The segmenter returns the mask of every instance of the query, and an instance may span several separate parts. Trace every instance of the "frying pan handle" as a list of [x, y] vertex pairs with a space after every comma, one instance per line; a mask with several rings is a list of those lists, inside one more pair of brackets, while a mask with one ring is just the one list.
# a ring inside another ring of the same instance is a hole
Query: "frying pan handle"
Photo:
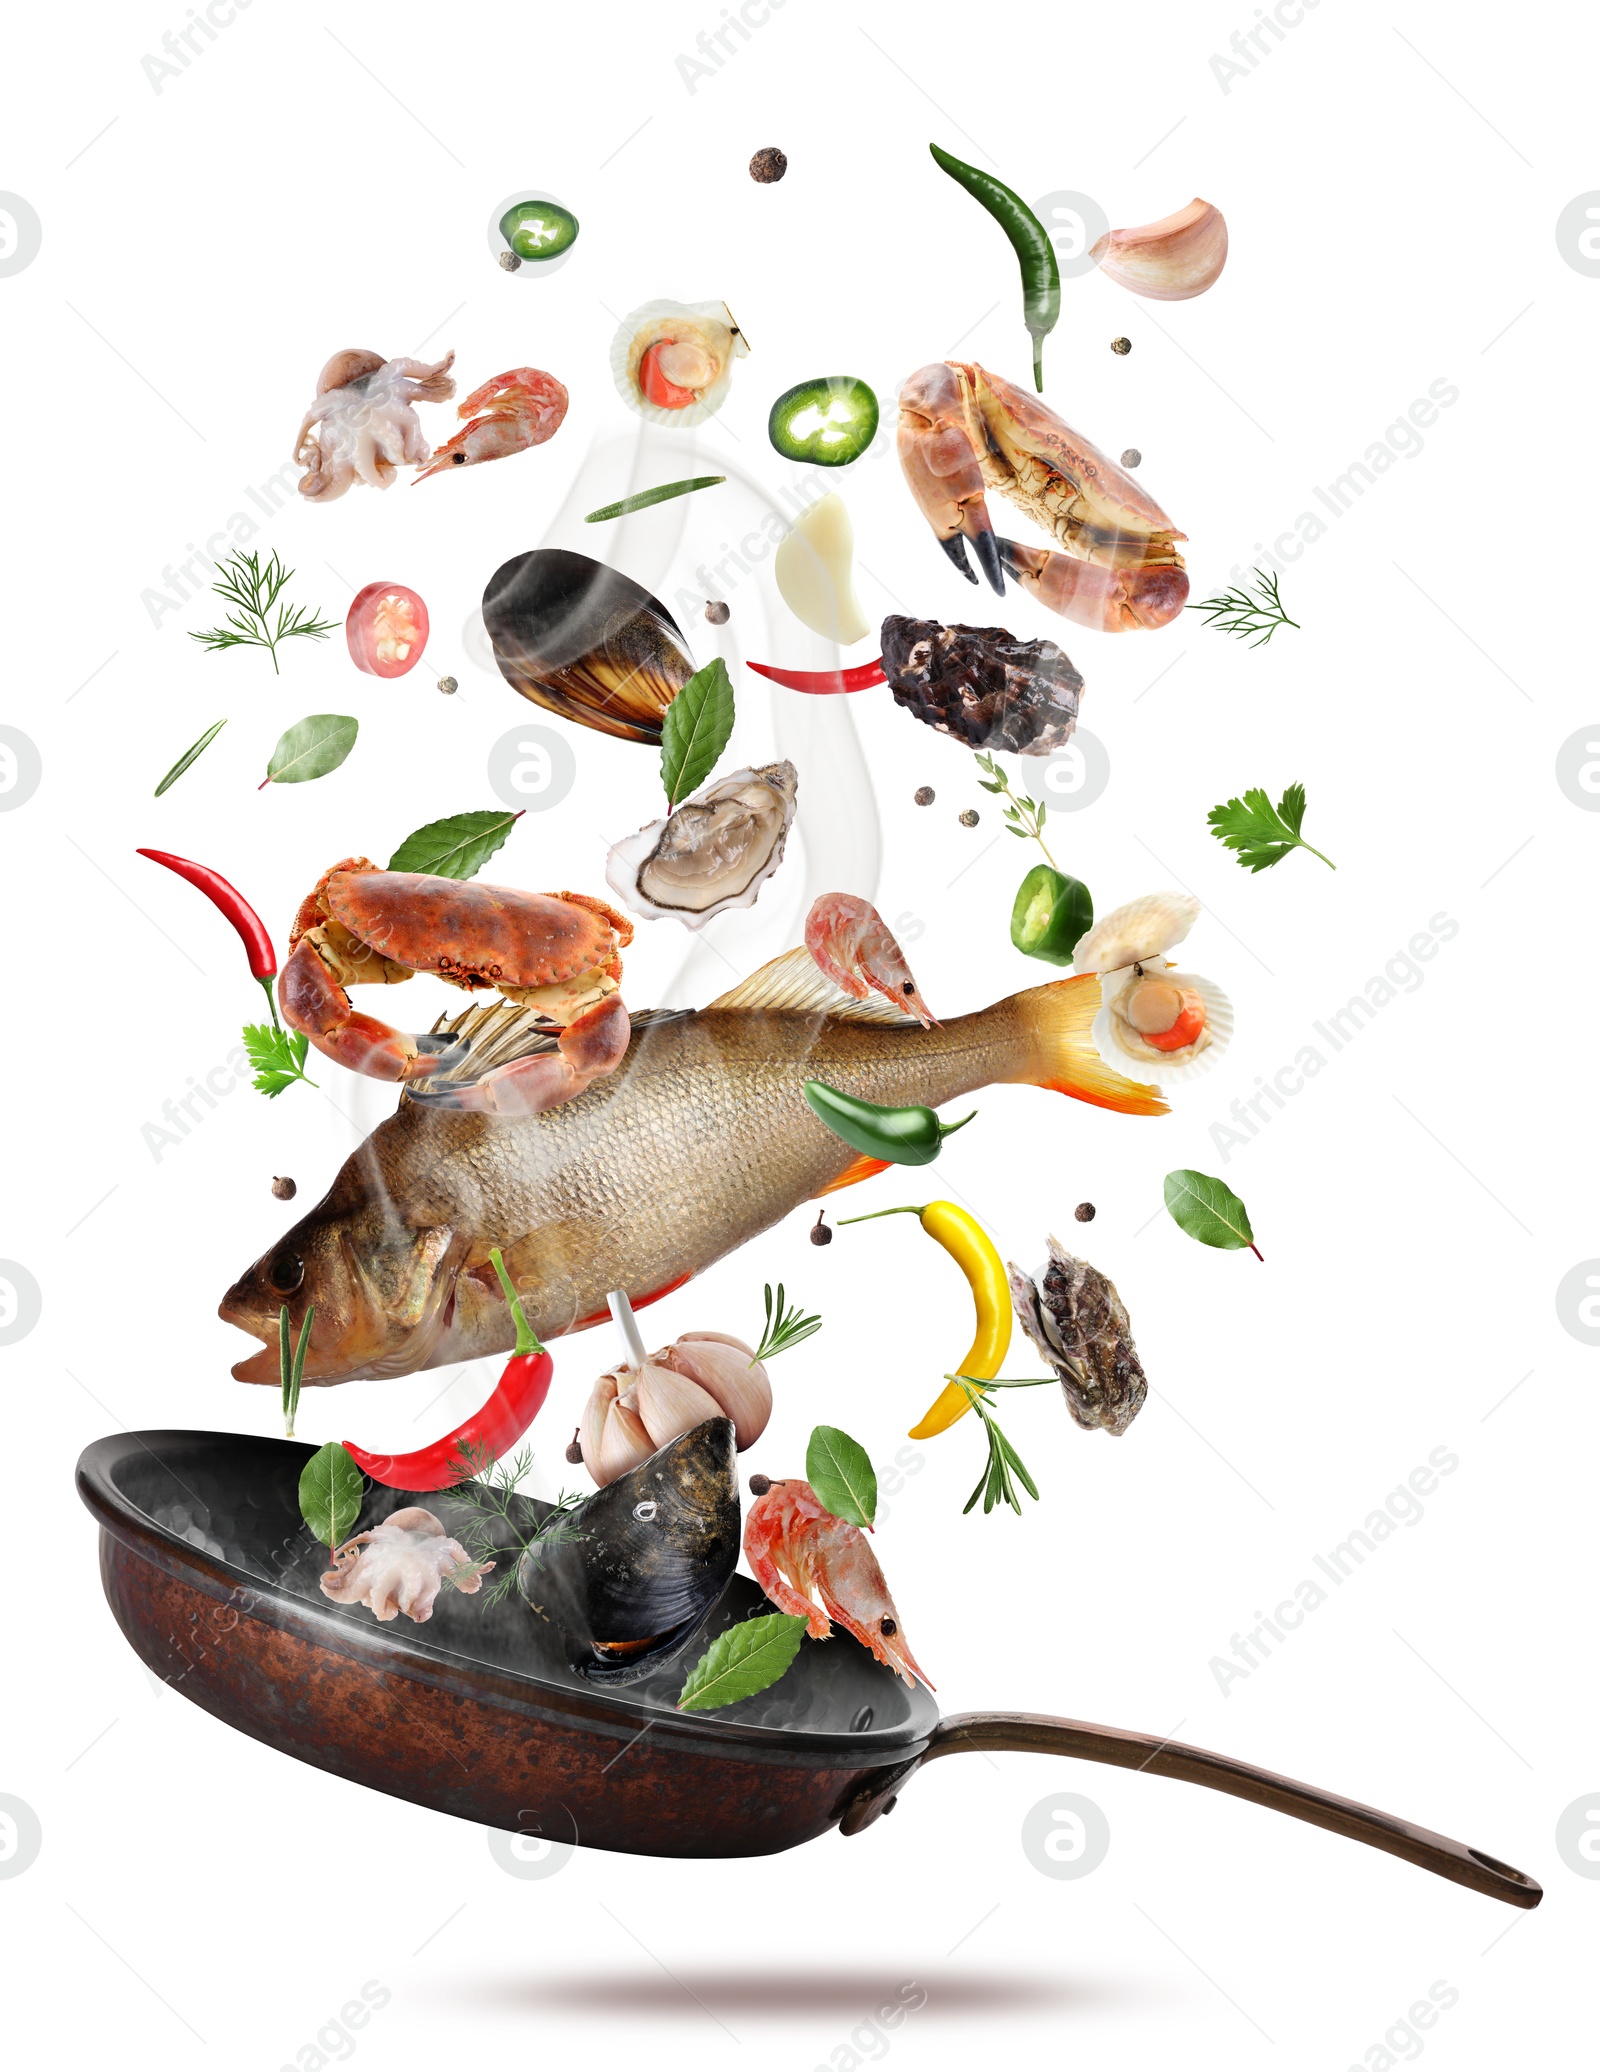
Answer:
[[1321, 1827], [1402, 1858], [1437, 1875], [1519, 1908], [1536, 1908], [1544, 1894], [1533, 1878], [1457, 1841], [1360, 1804], [1226, 1756], [1143, 1733], [1027, 1713], [969, 1713], [941, 1720], [921, 1758], [870, 1778], [846, 1808], [840, 1823], [843, 1832], [854, 1835], [890, 1808], [900, 1787], [919, 1766], [942, 1756], [971, 1751], [1007, 1751], [1058, 1754], [1174, 1778], [1228, 1794]]

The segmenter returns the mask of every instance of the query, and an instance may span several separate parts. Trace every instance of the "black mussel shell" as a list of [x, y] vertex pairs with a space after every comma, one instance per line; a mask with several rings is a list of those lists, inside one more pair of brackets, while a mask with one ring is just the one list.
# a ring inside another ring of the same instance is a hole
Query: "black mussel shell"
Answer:
[[715, 1417], [668, 1443], [642, 1464], [598, 1491], [563, 1519], [552, 1542], [535, 1544], [518, 1563], [518, 1589], [530, 1605], [557, 1624], [569, 1637], [569, 1659], [595, 1681], [625, 1681], [642, 1674], [682, 1644], [721, 1594], [736, 1565], [741, 1541], [734, 1426], [730, 1419]]
[[659, 745], [665, 710], [695, 669], [680, 630], [663, 604], [629, 577], [584, 555], [561, 549], [540, 549], [521, 554], [496, 569], [483, 596], [483, 616], [501, 673], [518, 693], [557, 714], [600, 732]]

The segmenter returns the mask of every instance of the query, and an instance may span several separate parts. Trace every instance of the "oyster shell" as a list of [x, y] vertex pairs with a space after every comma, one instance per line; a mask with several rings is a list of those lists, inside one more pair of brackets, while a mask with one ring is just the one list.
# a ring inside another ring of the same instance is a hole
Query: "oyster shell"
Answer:
[[[1100, 977], [1102, 1000], [1091, 1034], [1100, 1056], [1120, 1072], [1158, 1082], [1199, 1075], [1210, 1069], [1226, 1051], [1233, 1034], [1233, 1010], [1227, 995], [1209, 978], [1179, 970], [1163, 953], [1184, 940], [1201, 910], [1201, 902], [1190, 895], [1172, 892], [1149, 895], [1127, 904], [1102, 919], [1079, 943], [1073, 957], [1076, 972], [1093, 972]], [[1177, 1026], [1168, 1016], [1199, 1015], [1202, 1023], [1193, 1040], [1174, 1049], [1146, 1037], [1145, 1029], [1158, 1033]]]
[[684, 1645], [725, 1588], [740, 1552], [740, 1505], [736, 1479], [735, 1428], [730, 1419], [716, 1416], [683, 1434], [576, 1506], [546, 1543], [536, 1540], [518, 1561], [517, 1584], [524, 1599], [569, 1636], [569, 1659], [581, 1673], [599, 1682], [631, 1682]]
[[794, 764], [786, 761], [738, 770], [717, 780], [670, 813], [612, 847], [607, 862], [607, 882], [628, 909], [648, 920], [670, 916], [697, 930], [718, 912], [754, 905], [763, 884], [778, 868], [795, 811], [798, 779]]
[[896, 703], [930, 726], [976, 749], [1048, 756], [1066, 744], [1075, 729], [1084, 683], [1068, 656], [1054, 642], [1021, 640], [1001, 627], [982, 628], [890, 615], [881, 623], [882, 665]]
[[695, 669], [677, 625], [663, 603], [622, 573], [579, 553], [558, 549], [540, 549], [518, 555], [497, 569], [483, 594], [483, 618], [501, 674], [524, 698], [601, 733], [659, 745], [664, 712]]
[[[644, 419], [667, 426], [690, 427], [715, 415], [730, 391], [734, 359], [748, 355], [749, 348], [725, 302], [715, 301], [687, 304], [660, 298], [640, 306], [624, 319], [612, 340], [611, 365], [618, 392]], [[694, 398], [680, 407], [665, 407], [648, 399], [641, 384], [644, 356], [656, 346], [658, 370], [666, 383]]]
[[1147, 1382], [1133, 1341], [1128, 1313], [1113, 1283], [1086, 1261], [1071, 1255], [1051, 1236], [1046, 1264], [1032, 1277], [1008, 1263], [1014, 1311], [1022, 1327], [1060, 1379], [1067, 1407], [1082, 1429], [1103, 1429], [1118, 1437], [1127, 1430], [1146, 1398]]

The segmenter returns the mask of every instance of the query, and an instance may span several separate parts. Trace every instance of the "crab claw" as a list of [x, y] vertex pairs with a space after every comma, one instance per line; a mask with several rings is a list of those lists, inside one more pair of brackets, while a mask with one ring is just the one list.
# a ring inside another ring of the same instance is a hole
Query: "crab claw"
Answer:
[[1182, 566], [1107, 567], [1080, 560], [1070, 554], [1034, 549], [1000, 536], [997, 541], [1000, 560], [1019, 586], [1048, 608], [1077, 623], [1108, 632], [1158, 629], [1180, 615], [1189, 594], [1189, 579]]
[[936, 362], [914, 373], [902, 387], [897, 448], [907, 483], [948, 558], [970, 582], [978, 580], [967, 561], [961, 538], [971, 541], [984, 574], [997, 594], [1004, 594], [1004, 579], [984, 495], [984, 479], [977, 456], [985, 444], [981, 424], [973, 427], [962, 383], [951, 365]]
[[630, 1018], [620, 996], [613, 994], [563, 1028], [553, 1051], [543, 1051], [489, 1071], [478, 1081], [457, 1087], [413, 1088], [412, 1098], [425, 1104], [514, 1117], [547, 1111], [577, 1096], [595, 1080], [613, 1072], [626, 1054], [631, 1032]]

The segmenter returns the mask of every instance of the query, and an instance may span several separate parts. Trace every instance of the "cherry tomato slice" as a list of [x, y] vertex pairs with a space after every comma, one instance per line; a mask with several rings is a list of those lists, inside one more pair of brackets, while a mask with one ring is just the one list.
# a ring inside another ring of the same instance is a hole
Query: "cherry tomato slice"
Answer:
[[429, 635], [429, 616], [422, 598], [409, 588], [393, 583], [372, 583], [361, 590], [352, 603], [346, 621], [347, 642], [352, 660], [363, 671], [389, 680], [406, 674], [420, 659]]
[[659, 358], [669, 341], [660, 341], [648, 348], [641, 358], [638, 376], [640, 389], [648, 401], [658, 407], [671, 410], [686, 408], [700, 401], [696, 392], [671, 382], [660, 369]]

